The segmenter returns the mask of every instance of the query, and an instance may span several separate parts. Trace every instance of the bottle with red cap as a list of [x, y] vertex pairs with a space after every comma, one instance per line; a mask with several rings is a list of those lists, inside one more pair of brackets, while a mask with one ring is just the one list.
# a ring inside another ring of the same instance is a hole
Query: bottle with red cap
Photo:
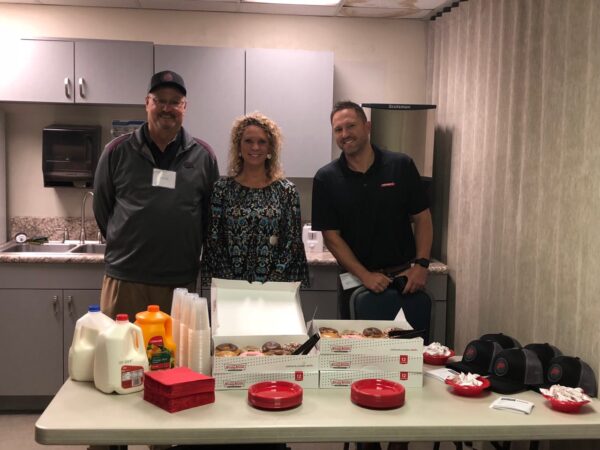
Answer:
[[172, 368], [175, 366], [176, 345], [173, 339], [172, 324], [172, 320], [171, 316], [161, 311], [158, 305], [149, 305], [146, 311], [137, 313], [135, 324], [141, 328], [144, 338], [144, 342], [147, 354], [150, 370], [156, 370]]
[[138, 326], [129, 322], [127, 314], [117, 314], [114, 326], [100, 333], [97, 340], [94, 358], [94, 384], [101, 392], [125, 394], [140, 391], [144, 386], [144, 374], [148, 369], [148, 360], [146, 356], [142, 331]]

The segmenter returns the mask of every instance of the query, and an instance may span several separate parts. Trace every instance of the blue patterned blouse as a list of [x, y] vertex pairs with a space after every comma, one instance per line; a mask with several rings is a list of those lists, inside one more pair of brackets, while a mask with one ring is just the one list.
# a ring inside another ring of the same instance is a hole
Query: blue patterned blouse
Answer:
[[211, 214], [205, 256], [207, 275], [219, 278], [264, 282], [269, 281], [302, 281], [305, 286], [308, 282], [308, 268], [302, 239], [300, 201], [299, 195], [294, 184], [286, 179], [277, 180], [263, 188], [247, 188], [230, 177], [219, 179], [215, 184], [211, 202]]

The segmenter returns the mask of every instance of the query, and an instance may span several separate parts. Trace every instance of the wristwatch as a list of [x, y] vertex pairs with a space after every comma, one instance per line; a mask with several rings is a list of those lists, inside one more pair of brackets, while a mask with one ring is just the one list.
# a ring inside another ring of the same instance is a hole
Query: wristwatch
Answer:
[[428, 259], [424, 258], [419, 258], [414, 260], [414, 263], [419, 265], [426, 269], [429, 267], [430, 263], [430, 262]]

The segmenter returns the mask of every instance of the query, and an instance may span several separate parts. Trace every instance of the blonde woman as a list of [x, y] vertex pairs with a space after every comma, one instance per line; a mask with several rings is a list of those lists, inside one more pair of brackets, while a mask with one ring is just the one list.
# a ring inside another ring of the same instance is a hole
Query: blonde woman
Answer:
[[308, 280], [308, 270], [301, 232], [301, 219], [299, 195], [293, 183], [284, 178], [281, 163], [281, 131], [275, 122], [256, 111], [234, 121], [231, 137], [229, 157], [229, 176], [218, 180], [214, 185], [211, 204], [211, 218], [209, 227], [206, 256], [209, 276], [220, 278], [263, 282], [270, 281], [302, 281], [305, 285]]

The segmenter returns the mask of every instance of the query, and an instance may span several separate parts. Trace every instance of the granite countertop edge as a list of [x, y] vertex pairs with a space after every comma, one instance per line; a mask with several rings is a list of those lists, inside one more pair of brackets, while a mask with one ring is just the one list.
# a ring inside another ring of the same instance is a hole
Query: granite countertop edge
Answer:
[[[8, 253], [0, 254], [0, 263], [26, 263], [45, 264], [49, 263], [62, 264], [102, 264], [104, 261], [104, 256], [100, 254], [62, 253]], [[330, 252], [320, 252], [316, 253], [307, 253], [307, 260], [309, 265], [314, 266], [337, 266], [337, 262]], [[448, 269], [446, 265], [433, 259], [429, 268], [430, 273], [448, 274]]]

